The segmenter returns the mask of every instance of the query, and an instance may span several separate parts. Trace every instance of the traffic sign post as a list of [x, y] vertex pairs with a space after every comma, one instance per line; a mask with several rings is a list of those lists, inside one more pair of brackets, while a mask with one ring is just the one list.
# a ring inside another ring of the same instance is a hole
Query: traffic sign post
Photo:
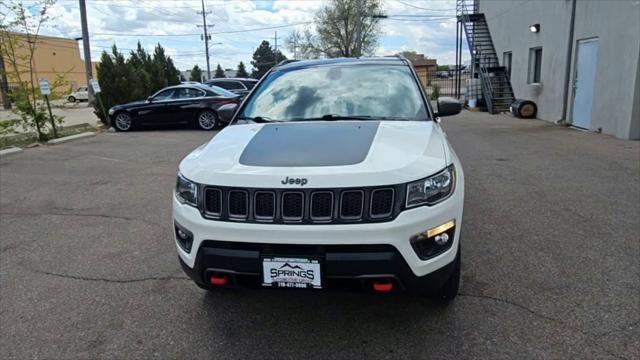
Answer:
[[43, 78], [39, 79], [39, 85], [41, 94], [44, 96], [47, 106], [50, 120], [54, 136], [56, 139], [58, 136], [57, 131], [52, 113], [48, 96], [51, 92], [49, 84], [47, 78]]
[[110, 126], [110, 120], [105, 110], [103, 103], [102, 104], [100, 93], [101, 93], [101, 89], [98, 81], [94, 79], [90, 79], [90, 85], [94, 93], [96, 100], [97, 100], [102, 112], [107, 126]]

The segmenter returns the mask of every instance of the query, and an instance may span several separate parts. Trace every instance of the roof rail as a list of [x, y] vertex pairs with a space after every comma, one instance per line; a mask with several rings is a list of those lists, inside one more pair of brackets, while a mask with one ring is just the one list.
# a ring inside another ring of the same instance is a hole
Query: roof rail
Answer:
[[285, 59], [287, 60], [283, 60], [277, 64], [276, 63], [276, 67], [284, 65], [290, 63], [299, 61], [300, 60], [290, 59]]
[[406, 57], [399, 53], [398, 54], [392, 55], [392, 57], [396, 57], [402, 61], [404, 61], [402, 62], [408, 65], [412, 65], [411, 64], [410, 60], [406, 58]]

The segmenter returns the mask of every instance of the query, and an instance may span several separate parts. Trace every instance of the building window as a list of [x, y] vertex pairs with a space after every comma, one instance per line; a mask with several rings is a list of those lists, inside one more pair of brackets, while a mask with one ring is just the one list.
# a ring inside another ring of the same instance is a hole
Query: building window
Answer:
[[512, 57], [512, 52], [508, 51], [510, 52], [504, 52], [503, 55], [503, 65], [509, 78], [511, 78]]
[[542, 47], [530, 48], [529, 59], [529, 70], [528, 83], [539, 83], [541, 80], [541, 74], [542, 52]]

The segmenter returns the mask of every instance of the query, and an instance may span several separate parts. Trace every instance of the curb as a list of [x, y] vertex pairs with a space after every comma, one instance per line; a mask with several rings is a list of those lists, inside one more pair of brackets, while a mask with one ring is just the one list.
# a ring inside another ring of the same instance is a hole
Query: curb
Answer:
[[0, 150], [0, 156], [3, 156], [18, 153], [23, 151], [24, 150], [22, 148], [12, 147], [6, 149]]
[[47, 144], [52, 145], [63, 143], [70, 141], [96, 136], [96, 132], [84, 132], [86, 133], [82, 133], [74, 135], [54, 139], [47, 141]]

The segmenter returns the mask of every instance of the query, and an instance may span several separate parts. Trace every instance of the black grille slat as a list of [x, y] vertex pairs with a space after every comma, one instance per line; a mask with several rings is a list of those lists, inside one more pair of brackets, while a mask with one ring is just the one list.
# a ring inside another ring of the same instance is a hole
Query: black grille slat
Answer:
[[210, 215], [216, 216], [220, 216], [222, 212], [222, 190], [213, 188], [209, 188], [204, 191], [205, 201], [205, 212]]
[[271, 192], [263, 191], [259, 191], [255, 193], [254, 206], [254, 215], [257, 220], [273, 220], [275, 217], [275, 210], [276, 206], [275, 193]]
[[357, 219], [362, 217], [363, 213], [364, 194], [362, 190], [348, 190], [342, 192], [341, 196], [340, 209], [340, 217], [344, 219]]
[[333, 211], [333, 193], [328, 191], [316, 192], [312, 193], [311, 198], [311, 203], [310, 216], [313, 221], [328, 221], [332, 219]]
[[282, 199], [282, 216], [284, 220], [292, 221], [297, 221], [302, 220], [304, 211], [304, 194], [301, 192], [284, 192]]
[[394, 202], [394, 190], [391, 188], [387, 189], [377, 189], [372, 191], [371, 200], [370, 217], [377, 218], [386, 217], [392, 214], [393, 210]]
[[248, 215], [248, 195], [247, 191], [241, 190], [229, 190], [229, 197], [228, 212], [230, 217], [239, 218], [246, 218]]

